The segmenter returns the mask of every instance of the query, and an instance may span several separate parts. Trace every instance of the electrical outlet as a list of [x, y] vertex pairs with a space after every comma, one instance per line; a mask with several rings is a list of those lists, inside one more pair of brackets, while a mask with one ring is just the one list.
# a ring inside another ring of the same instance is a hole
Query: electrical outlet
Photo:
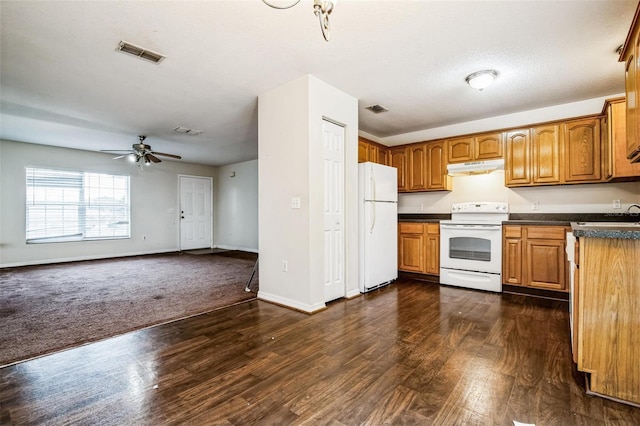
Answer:
[[614, 201], [613, 199], [612, 205], [614, 209], [621, 209], [621, 200], [617, 199], [615, 199]]
[[301, 207], [301, 201], [300, 197], [295, 197], [291, 198], [291, 208], [294, 209], [300, 209]]
[[531, 206], [532, 210], [539, 210], [539, 201], [534, 201]]
[[287, 272], [288, 270], [288, 262], [285, 260], [284, 259], [282, 266], [282, 270], [283, 272]]

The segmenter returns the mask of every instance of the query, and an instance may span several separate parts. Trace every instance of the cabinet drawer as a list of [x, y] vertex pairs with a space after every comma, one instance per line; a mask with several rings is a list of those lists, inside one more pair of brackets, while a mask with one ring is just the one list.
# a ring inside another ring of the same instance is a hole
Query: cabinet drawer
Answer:
[[429, 235], [439, 235], [439, 223], [428, 223], [426, 224], [427, 232]]
[[418, 223], [400, 222], [399, 225], [399, 233], [409, 234], [416, 233], [423, 234], [424, 232], [424, 224], [422, 223]]
[[507, 238], [521, 238], [522, 236], [522, 227], [520, 226], [514, 226], [508, 225], [510, 226], [504, 226], [504, 237]]
[[543, 239], [564, 240], [566, 236], [566, 230], [564, 227], [552, 226], [528, 226], [528, 233], [527, 237], [530, 239]]

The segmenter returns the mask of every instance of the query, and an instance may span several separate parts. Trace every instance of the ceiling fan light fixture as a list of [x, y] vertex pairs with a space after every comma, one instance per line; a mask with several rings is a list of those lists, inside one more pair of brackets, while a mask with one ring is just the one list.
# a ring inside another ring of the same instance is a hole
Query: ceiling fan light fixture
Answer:
[[498, 75], [496, 71], [492, 70], [484, 70], [482, 71], [475, 72], [467, 76], [465, 80], [469, 86], [477, 90], [481, 91], [490, 85]]
[[329, 16], [335, 7], [338, 0], [314, 0], [314, 14], [318, 17], [323, 37], [328, 42], [330, 38], [330, 29]]
[[[314, 0], [313, 6], [314, 14], [318, 17], [323, 37], [328, 43], [330, 36], [330, 31], [329, 16], [335, 7], [338, 0]], [[300, 2], [300, 0], [261, 0], [267, 5], [276, 9], [288, 9], [294, 6]]]
[[300, 2], [300, 0], [262, 0], [265, 4], [273, 8], [278, 9], [286, 9], [290, 8], [294, 6]]

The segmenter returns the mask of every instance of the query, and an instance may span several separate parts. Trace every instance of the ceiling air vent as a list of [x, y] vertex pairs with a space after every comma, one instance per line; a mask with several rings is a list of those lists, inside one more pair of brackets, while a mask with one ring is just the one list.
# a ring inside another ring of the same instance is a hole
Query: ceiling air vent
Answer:
[[197, 130], [180, 126], [173, 128], [175, 132], [187, 134], [194, 136], [195, 136], [200, 134], [204, 132], [201, 130]]
[[143, 48], [139, 46], [134, 45], [125, 41], [120, 41], [117, 47], [117, 50], [133, 55], [152, 62], [158, 63], [164, 59], [166, 56]]
[[376, 114], [377, 114], [389, 111], [388, 110], [388, 109], [378, 104], [374, 105], [373, 105], [366, 107], [366, 109]]

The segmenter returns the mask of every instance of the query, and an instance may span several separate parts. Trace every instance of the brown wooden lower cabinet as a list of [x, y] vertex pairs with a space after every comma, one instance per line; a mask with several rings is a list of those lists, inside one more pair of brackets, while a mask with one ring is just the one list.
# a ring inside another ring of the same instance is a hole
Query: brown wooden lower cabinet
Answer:
[[503, 284], [516, 285], [540, 289], [568, 292], [568, 268], [565, 250], [566, 242], [566, 232], [571, 228], [566, 226], [510, 225], [504, 225], [503, 230]]
[[399, 270], [409, 272], [437, 275], [439, 274], [439, 250], [440, 244], [439, 227], [439, 223], [405, 222], [398, 223], [398, 230]]

